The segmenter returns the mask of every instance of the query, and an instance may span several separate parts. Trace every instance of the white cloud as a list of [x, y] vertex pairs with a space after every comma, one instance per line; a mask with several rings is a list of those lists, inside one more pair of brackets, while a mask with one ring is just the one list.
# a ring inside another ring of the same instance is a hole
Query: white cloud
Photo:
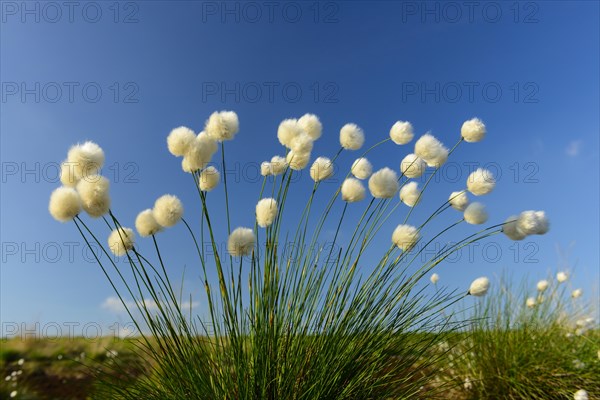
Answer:
[[575, 157], [579, 155], [580, 154], [583, 142], [580, 140], [574, 140], [569, 143], [565, 150], [567, 155], [571, 157]]
[[[119, 314], [127, 312], [123, 304], [119, 298], [114, 296], [110, 296], [104, 300], [100, 307], [110, 312]], [[158, 304], [152, 299], [144, 299], [143, 303], [148, 310], [155, 312], [159, 310]], [[199, 302], [195, 302], [183, 301], [180, 306], [183, 311], [198, 307]], [[125, 301], [126, 304], [130, 311], [134, 311], [138, 309], [137, 304], [133, 301]], [[142, 302], [138, 301], [139, 305], [142, 306]]]

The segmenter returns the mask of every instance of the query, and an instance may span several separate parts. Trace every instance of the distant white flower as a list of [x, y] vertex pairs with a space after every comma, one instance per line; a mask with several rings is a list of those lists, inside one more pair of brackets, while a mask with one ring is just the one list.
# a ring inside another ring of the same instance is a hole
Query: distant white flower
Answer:
[[22, 358], [18, 360], [17, 363], [19, 366], [22, 366], [25, 362], [26, 361]]
[[466, 377], [463, 386], [465, 390], [471, 390], [473, 387], [472, 383], [469, 377]]
[[439, 280], [439, 275], [437, 273], [433, 273], [430, 278], [430, 280], [433, 284], [437, 284], [437, 283]]
[[371, 175], [368, 184], [369, 189], [373, 197], [378, 198], [392, 198], [399, 189], [398, 178], [395, 172], [389, 168], [385, 167]]
[[513, 216], [508, 217], [504, 223], [502, 227], [502, 232], [509, 238], [516, 241], [524, 239], [528, 235], [526, 235], [518, 229], [517, 221], [519, 217], [515, 215], [511, 215]]
[[239, 122], [237, 114], [232, 111], [222, 111], [218, 112], [214, 112], [205, 123], [205, 131], [213, 140], [218, 141], [232, 140], [239, 130]]
[[184, 157], [185, 166], [182, 164], [184, 171], [188, 168], [188, 172], [199, 170], [205, 167], [205, 165], [209, 163], [217, 149], [217, 142], [205, 132], [201, 132], [189, 145]]
[[429, 167], [439, 167], [446, 162], [448, 155], [448, 149], [437, 139], [432, 135], [428, 133], [420, 137], [415, 144], [415, 154], [425, 161]]
[[456, 210], [460, 211], [464, 211], [465, 209], [469, 204], [469, 200], [465, 190], [461, 191], [456, 191], [451, 193], [448, 201], [451, 206]]
[[576, 359], [571, 362], [573, 362], [573, 366], [577, 369], [581, 369], [585, 368], [586, 364], [580, 360], [578, 359]]
[[401, 201], [409, 207], [413, 207], [417, 204], [420, 199], [421, 192], [418, 188], [418, 183], [413, 181], [404, 185], [400, 190], [399, 196]]
[[568, 276], [567, 272], [561, 271], [562, 272], [558, 272], [556, 276], [558, 282], [561, 283], [562, 283], [568, 280]]
[[291, 148], [292, 143], [293, 139], [305, 132], [304, 131], [296, 119], [286, 119], [281, 122], [278, 128], [277, 136], [280, 143], [286, 147]]
[[285, 158], [280, 156], [273, 156], [271, 159], [271, 170], [273, 175], [280, 175], [284, 173], [288, 165], [288, 164]]
[[351, 170], [352, 175], [359, 179], [366, 179], [371, 176], [372, 172], [372, 166], [368, 159], [364, 158], [357, 158], [352, 165]]
[[319, 119], [316, 115], [312, 114], [306, 114], [298, 119], [298, 124], [304, 132], [305, 132], [311, 137], [313, 141], [318, 139], [322, 133], [322, 125]]
[[529, 308], [534, 308], [536, 305], [536, 299], [533, 297], [528, 297], [526, 301], [526, 306]]
[[81, 212], [82, 206], [80, 196], [75, 189], [67, 187], [59, 187], [52, 192], [49, 203], [49, 211], [53, 218], [61, 222], [67, 222], [71, 220]]
[[292, 170], [300, 170], [305, 168], [309, 164], [311, 153], [297, 153], [292, 150], [290, 150], [287, 154], [286, 158], [286, 162]]
[[358, 179], [352, 178], [348, 178], [344, 180], [341, 189], [341, 193], [343, 201], [350, 202], [357, 202], [363, 200], [365, 197], [366, 191], [362, 183]]
[[466, 208], [464, 212], [464, 218], [467, 223], [476, 225], [485, 223], [488, 219], [488, 214], [485, 207], [482, 203], [476, 202], [469, 204]]
[[334, 170], [333, 164], [329, 158], [323, 157], [318, 157], [314, 162], [310, 169], [310, 175], [312, 179], [316, 182], [329, 178], [333, 174]]
[[469, 294], [475, 296], [484, 296], [488, 291], [490, 286], [490, 282], [488, 278], [486, 277], [482, 277], [475, 279], [471, 284], [469, 290]]
[[259, 226], [264, 228], [270, 226], [274, 221], [278, 211], [278, 208], [276, 200], [272, 198], [264, 198], [259, 201], [256, 206], [256, 216], [257, 222]]
[[190, 144], [193, 142], [196, 137], [196, 135], [192, 129], [182, 126], [172, 130], [167, 138], [167, 144], [169, 152], [175, 156], [184, 156], [189, 148]]
[[392, 237], [392, 243], [396, 245], [400, 249], [404, 251], [408, 251], [415, 246], [420, 237], [418, 230], [414, 226], [403, 224], [397, 226], [393, 232]]
[[213, 166], [209, 166], [202, 171], [199, 178], [199, 186], [202, 191], [208, 192], [213, 190], [218, 184], [220, 180], [220, 174], [218, 170]]
[[576, 299], [582, 296], [583, 292], [583, 290], [581, 289], [576, 289], [572, 291], [571, 296], [572, 298]]
[[292, 139], [290, 144], [290, 148], [297, 153], [310, 153], [313, 148], [313, 140], [309, 135], [303, 132]]
[[80, 179], [85, 176], [97, 174], [104, 163], [105, 157], [102, 148], [95, 143], [90, 141], [88, 141], [81, 144], [77, 144], [71, 147], [68, 152], [67, 159], [68, 163], [72, 166], [76, 178]]
[[252, 229], [240, 227], [238, 227], [231, 233], [228, 239], [228, 251], [230, 255], [235, 256], [243, 256], [251, 254], [253, 250], [255, 241], [255, 237]]
[[343, 148], [349, 150], [357, 150], [361, 148], [364, 143], [365, 138], [362, 129], [355, 124], [350, 123], [343, 126], [340, 131], [340, 143]]
[[526, 235], [539, 234], [544, 234], [548, 232], [549, 228], [549, 222], [543, 211], [523, 211], [520, 215], [517, 221], [517, 229], [521, 232]]
[[574, 400], [589, 400], [588, 392], [582, 389], [581, 389], [574, 393]]
[[484, 195], [490, 193], [494, 189], [496, 181], [493, 175], [489, 170], [479, 168], [471, 173], [467, 179], [467, 187], [470, 192], [475, 195]]
[[390, 130], [390, 137], [395, 144], [402, 145], [409, 143], [414, 137], [413, 128], [410, 122], [401, 121], [397, 121]]
[[415, 154], [411, 153], [404, 157], [400, 164], [400, 170], [403, 175], [409, 178], [417, 178], [423, 175], [427, 167], [427, 165], [424, 160], [419, 157]]
[[82, 204], [82, 208], [93, 218], [97, 218], [108, 213], [111, 204], [111, 200], [109, 192], [109, 182], [107, 178], [99, 175], [91, 175], [82, 178], [78, 183], [76, 189], [80, 196]]
[[170, 227], [175, 225], [181, 219], [184, 210], [181, 202], [176, 196], [167, 194], [162, 196], [156, 200], [153, 210], [154, 217], [159, 224], [164, 227]]
[[132, 249], [134, 244], [135, 235], [132, 229], [123, 227], [121, 227], [112, 231], [108, 238], [108, 245], [113, 254], [117, 256], [122, 256], [126, 254], [128, 250]]
[[464, 122], [461, 128], [461, 135], [464, 140], [468, 142], [477, 142], [481, 141], [484, 137], [486, 133], [486, 128], [484, 124], [481, 120], [477, 118], [473, 118]]
[[549, 286], [549, 282], [546, 280], [542, 280], [537, 283], [537, 290], [540, 292], [544, 292], [548, 287]]
[[261, 163], [260, 172], [262, 176], [267, 176], [272, 175], [272, 172], [271, 163], [267, 161]]
[[146, 209], [138, 214], [135, 221], [135, 226], [137, 230], [141, 237], [147, 237], [155, 234], [162, 230], [162, 226], [157, 222], [154, 216], [152, 209]]

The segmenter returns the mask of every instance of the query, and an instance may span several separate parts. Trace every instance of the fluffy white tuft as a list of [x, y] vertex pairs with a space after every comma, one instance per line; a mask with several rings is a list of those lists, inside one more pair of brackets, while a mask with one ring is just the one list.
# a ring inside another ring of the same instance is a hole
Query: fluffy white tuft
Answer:
[[547, 233], [549, 229], [549, 222], [544, 212], [542, 211], [533, 211], [525, 211], [520, 214], [518, 219], [516, 225], [517, 230], [521, 232], [525, 235], [531, 235], [536, 234], [541, 235]]
[[400, 170], [403, 175], [409, 178], [417, 178], [423, 175], [426, 169], [427, 165], [424, 160], [417, 156], [416, 154], [410, 153], [401, 161], [400, 166]]
[[290, 150], [287, 154], [286, 158], [286, 162], [292, 170], [300, 170], [305, 168], [309, 164], [311, 153], [297, 153], [292, 150]]
[[82, 205], [80, 197], [78, 193], [75, 189], [68, 187], [59, 187], [52, 192], [49, 203], [49, 211], [53, 218], [61, 222], [67, 222], [71, 220], [80, 213]]
[[263, 161], [265, 162], [262, 162], [260, 168], [260, 172], [262, 176], [268, 176], [273, 174], [272, 172], [271, 163], [267, 161]]
[[155, 234], [162, 230], [161, 226], [156, 220], [153, 213], [152, 209], [146, 209], [138, 214], [135, 221], [135, 226], [137, 230], [141, 237], [147, 237]]
[[325, 157], [318, 157], [311, 166], [310, 171], [310, 175], [313, 180], [317, 182], [324, 180], [332, 176], [334, 171], [334, 166], [330, 159]]
[[361, 181], [357, 179], [353, 178], [346, 178], [341, 187], [342, 200], [348, 202], [357, 202], [363, 200], [365, 197], [366, 191]]
[[495, 179], [493, 175], [489, 170], [478, 168], [469, 175], [467, 179], [467, 189], [473, 194], [478, 196], [488, 194], [494, 189], [496, 183]]
[[233, 256], [241, 256], [250, 255], [253, 250], [255, 241], [255, 237], [252, 229], [242, 227], [238, 227], [231, 233], [229, 237], [227, 246], [229, 254]]
[[563, 283], [568, 280], [568, 273], [564, 271], [559, 271], [556, 276], [557, 280], [559, 283]]
[[396, 245], [400, 249], [404, 251], [408, 251], [415, 246], [420, 237], [418, 230], [414, 226], [402, 224], [397, 226], [393, 232], [392, 237], [392, 243]]
[[583, 294], [583, 290], [581, 289], [576, 289], [572, 291], [571, 296], [572, 298], [576, 299], [582, 296]]
[[415, 154], [425, 161], [429, 167], [439, 167], [445, 163], [448, 157], [448, 149], [437, 139], [431, 134], [427, 133], [419, 138], [415, 144]]
[[481, 120], [477, 118], [473, 118], [464, 122], [461, 128], [461, 135], [464, 140], [468, 142], [478, 142], [482, 140], [485, 136], [486, 132], [486, 128], [484, 124]]
[[488, 214], [483, 204], [478, 202], [474, 202], [467, 206], [464, 212], [464, 218], [467, 223], [476, 225], [485, 223], [488, 219]]
[[123, 227], [121, 227], [112, 231], [108, 238], [108, 245], [112, 253], [118, 256], [122, 256], [126, 254], [129, 249], [130, 251], [133, 247], [135, 239], [135, 235], [132, 229]]
[[405, 204], [410, 207], [414, 207], [418, 202], [420, 200], [420, 196], [421, 192], [418, 188], [418, 183], [413, 181], [406, 184], [401, 188], [399, 196], [401, 201]]
[[205, 131], [213, 140], [218, 141], [232, 140], [239, 130], [239, 122], [237, 114], [232, 111], [223, 111], [219, 112], [214, 112], [205, 123]]
[[471, 284], [469, 290], [469, 294], [475, 296], [484, 296], [488, 291], [490, 286], [490, 282], [488, 278], [486, 277], [482, 277], [475, 279]]
[[61, 163], [60, 172], [60, 180], [63, 185], [69, 187], [75, 187], [77, 184], [80, 178], [77, 173], [75, 168], [75, 164], [66, 160]]
[[537, 290], [541, 292], [543, 292], [548, 288], [549, 284], [550, 283], [546, 280], [542, 280], [537, 283]]
[[302, 132], [302, 133], [296, 136], [292, 139], [290, 144], [290, 148], [297, 153], [310, 153], [313, 148], [313, 141], [311, 137], [306, 133]]
[[260, 227], [265, 228], [271, 225], [274, 221], [278, 211], [278, 208], [276, 200], [272, 198], [264, 198], [259, 201], [256, 206], [256, 218], [257, 222]]
[[370, 191], [373, 197], [378, 198], [392, 198], [399, 189], [398, 178], [396, 173], [392, 170], [390, 168], [384, 167], [372, 175], [369, 180], [368, 185]]
[[175, 225], [182, 218], [184, 209], [182, 203], [176, 196], [167, 194], [162, 196], [156, 200], [153, 210], [153, 214], [157, 222], [164, 227], [170, 227]]
[[390, 130], [390, 137], [395, 144], [401, 145], [409, 143], [413, 138], [414, 136], [412, 124], [409, 122], [397, 121]]
[[356, 178], [361, 179], [367, 179], [372, 173], [372, 166], [368, 159], [364, 158], [358, 158], [353, 163], [351, 168], [351, 172]]
[[167, 138], [167, 144], [169, 152], [175, 156], [184, 156], [189, 148], [191, 144], [196, 137], [196, 135], [192, 129], [182, 126], [172, 130]]
[[109, 182], [107, 178], [99, 175], [93, 175], [82, 178], [79, 182], [76, 187], [81, 199], [82, 207], [91, 217], [96, 218], [108, 213], [111, 203], [111, 199], [109, 193]]
[[[284, 173], [288, 165], [288, 164], [285, 158], [280, 156], [273, 156], [271, 159], [271, 170], [273, 175], [280, 175]], [[310, 155], [307, 157], [310, 158]]]
[[503, 223], [502, 231], [506, 236], [512, 240], [518, 241], [524, 239], [527, 235], [522, 232], [518, 229], [517, 222], [519, 217], [515, 215], [508, 217], [504, 224]]
[[462, 191], [458, 191], [452, 192], [450, 196], [449, 197], [449, 204], [455, 209], [459, 211], [464, 211], [467, 206], [468, 206], [469, 202], [468, 196], [467, 195], [465, 191], [464, 190]]
[[437, 273], [433, 273], [430, 278], [430, 280], [433, 284], [437, 284], [437, 283], [439, 280], [439, 275]]
[[72, 166], [76, 178], [80, 179], [85, 176], [98, 174], [105, 161], [105, 156], [102, 148], [95, 143], [90, 141], [87, 141], [82, 144], [77, 144], [71, 147], [69, 151], [68, 150], [67, 160]]
[[533, 308], [537, 305], [536, 300], [534, 297], [528, 297], [526, 301], [526, 306], [529, 308]]
[[218, 170], [213, 166], [209, 166], [202, 171], [199, 178], [199, 186], [202, 191], [208, 192], [213, 190], [218, 184], [220, 180], [220, 174]]
[[305, 132], [311, 137], [313, 141], [319, 139], [322, 133], [322, 125], [319, 119], [316, 115], [312, 114], [306, 114], [298, 119], [298, 123], [301, 128]]
[[281, 144], [288, 148], [291, 148], [293, 139], [305, 132], [304, 131], [296, 119], [286, 119], [281, 122], [278, 128], [277, 136]]
[[182, 162], [182, 168], [187, 172], [192, 172], [204, 168], [211, 160], [217, 149], [217, 142], [205, 132], [201, 132], [190, 144]]
[[355, 124], [351, 123], [348, 123], [341, 128], [340, 133], [340, 141], [341, 145], [344, 149], [351, 150], [357, 150], [361, 148], [364, 143], [365, 138], [362, 129]]
[[581, 389], [574, 393], [574, 400], [589, 400], [588, 392], [583, 389]]

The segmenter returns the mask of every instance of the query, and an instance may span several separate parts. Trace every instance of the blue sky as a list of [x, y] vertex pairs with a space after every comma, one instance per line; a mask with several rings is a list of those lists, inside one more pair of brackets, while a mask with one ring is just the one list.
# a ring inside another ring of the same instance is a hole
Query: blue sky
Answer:
[[[241, 132], [227, 147], [231, 192], [233, 225], [252, 225], [254, 204], [260, 188], [255, 165], [283, 151], [275, 136], [280, 120], [315, 112], [324, 124], [324, 136], [317, 142], [313, 154], [331, 156], [339, 149], [339, 128], [350, 121], [364, 128], [369, 146], [385, 138], [395, 120], [410, 120], [418, 135], [430, 131], [450, 147], [458, 140], [461, 122], [476, 115], [485, 121], [489, 133], [481, 144], [462, 143], [411, 219], [420, 222], [455, 190], [461, 189], [472, 166], [487, 166], [499, 175], [495, 192], [483, 198], [494, 224], [525, 209], [545, 209], [553, 224], [550, 233], [515, 244], [502, 236], [439, 268], [441, 283], [455, 289], [465, 287], [474, 277], [511, 272], [516, 280], [526, 275], [536, 280], [565, 267], [575, 272], [572, 287], [583, 287], [587, 301], [597, 301], [599, 282], [599, 7], [597, 2], [483, 2], [473, 10], [461, 2], [298, 2], [278, 3], [143, 1], [137, 2], [81, 2], [72, 10], [58, 2], [2, 2], [1, 48], [2, 114], [0, 123], [2, 172], [1, 209], [1, 318], [3, 335], [16, 325], [37, 323], [48, 332], [67, 332], [68, 323], [96, 324], [109, 334], [111, 325], [128, 321], [121, 312], [102, 305], [114, 294], [71, 224], [59, 224], [47, 214], [48, 195], [59, 185], [55, 169], [73, 143], [90, 139], [103, 146], [107, 159], [103, 173], [111, 180], [113, 208], [123, 224], [132, 225], [136, 215], [164, 193], [175, 193], [183, 199], [189, 221], [198, 221], [200, 207], [190, 177], [180, 170], [180, 161], [167, 153], [165, 139], [170, 129], [184, 124], [199, 132], [211, 112], [228, 108], [239, 113]], [[180, 277], [186, 267], [185, 289], [199, 301], [198, 310], [204, 312], [196, 259], [182, 225], [159, 236], [174, 277]], [[387, 166], [397, 169], [400, 161], [413, 147], [386, 144], [370, 156], [376, 169]], [[385, 226], [373, 252], [387, 248], [391, 231], [409, 210], [402, 205]], [[299, 209], [307, 199], [310, 182], [305, 171], [288, 207]], [[345, 171], [359, 153], [344, 152], [339, 160], [340, 171]], [[215, 214], [223, 217], [222, 192], [210, 197]], [[323, 184], [322, 204], [339, 183], [340, 172], [334, 181]], [[439, 223], [441, 228], [457, 218], [449, 212]], [[457, 236], [469, 234], [475, 228], [467, 226], [457, 229]], [[350, 210], [349, 220], [359, 217], [362, 206]], [[105, 238], [102, 223], [91, 223]], [[150, 242], [141, 241], [142, 250], [151, 251]], [[217, 230], [224, 237], [223, 218]]]

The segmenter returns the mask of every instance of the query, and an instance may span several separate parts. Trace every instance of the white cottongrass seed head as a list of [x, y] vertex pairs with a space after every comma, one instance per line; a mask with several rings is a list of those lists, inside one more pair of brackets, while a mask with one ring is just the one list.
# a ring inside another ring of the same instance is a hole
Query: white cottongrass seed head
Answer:
[[271, 225], [274, 221], [277, 215], [278, 211], [278, 206], [276, 200], [272, 198], [265, 198], [258, 201], [256, 208], [256, 218], [257, 222], [260, 227], [265, 228]]
[[184, 156], [184, 159], [182, 163], [182, 167], [185, 172], [192, 172], [204, 168], [211, 160], [217, 149], [217, 142], [205, 132], [201, 132], [190, 144]]
[[589, 400], [589, 396], [586, 390], [582, 389], [581, 389], [574, 393], [574, 400]]
[[310, 153], [313, 148], [313, 140], [309, 135], [303, 132], [293, 138], [290, 143], [290, 148], [297, 153]]
[[415, 154], [411, 153], [404, 157], [400, 164], [400, 170], [403, 175], [409, 178], [417, 178], [423, 175], [427, 167], [426, 162]]
[[482, 168], [478, 168], [469, 175], [467, 179], [467, 189], [473, 194], [478, 196], [483, 195], [489, 194], [494, 188], [496, 183], [495, 179], [492, 173], [488, 170]]
[[402, 121], [396, 121], [390, 130], [390, 137], [393, 142], [399, 145], [403, 145], [408, 143], [412, 140], [414, 136], [412, 124], [410, 122]]
[[329, 158], [323, 157], [318, 157], [314, 162], [310, 169], [310, 175], [313, 180], [317, 182], [324, 180], [330, 177], [334, 173], [334, 168], [333, 164]]
[[175, 156], [184, 156], [188, 150], [191, 144], [196, 137], [194, 131], [189, 128], [184, 126], [180, 126], [172, 130], [169, 134], [167, 138], [167, 145], [169, 152]]
[[263, 161], [265, 162], [262, 162], [260, 168], [260, 172], [262, 176], [267, 176], [272, 175], [272, 172], [271, 163], [267, 161]]
[[484, 205], [478, 202], [474, 202], [467, 206], [464, 212], [464, 218], [467, 223], [477, 225], [485, 223], [488, 219], [488, 214]]
[[135, 235], [132, 229], [124, 227], [120, 227], [113, 230], [108, 238], [108, 245], [112, 253], [118, 256], [122, 256], [126, 254], [129, 249], [130, 251], [133, 247], [135, 239]]
[[360, 201], [364, 199], [366, 194], [366, 190], [360, 180], [353, 178], [346, 178], [341, 187], [342, 200], [350, 203]]
[[199, 178], [199, 186], [202, 191], [208, 192], [213, 190], [218, 184], [220, 180], [220, 174], [218, 170], [213, 166], [209, 166], [202, 171]]
[[232, 232], [229, 237], [227, 246], [229, 254], [233, 256], [243, 256], [250, 255], [253, 251], [255, 240], [255, 236], [251, 228], [239, 227]]
[[583, 294], [583, 290], [579, 288], [572, 291], [571, 296], [574, 299], [576, 299], [582, 296]]
[[80, 179], [85, 176], [97, 174], [104, 163], [105, 159], [104, 153], [101, 147], [92, 141], [87, 141], [82, 144], [76, 144], [69, 149], [67, 157], [67, 161], [73, 166], [76, 179]]
[[461, 191], [456, 191], [451, 193], [448, 201], [451, 206], [456, 210], [460, 211], [464, 211], [469, 204], [469, 200], [465, 190]]
[[304, 131], [296, 119], [284, 119], [280, 124], [278, 128], [277, 135], [279, 142], [287, 148], [291, 148], [293, 139], [305, 132]]
[[322, 133], [322, 125], [319, 119], [316, 115], [312, 114], [306, 114], [298, 119], [298, 124], [304, 132], [305, 132], [311, 137], [313, 141], [319, 139]]
[[419, 138], [415, 144], [414, 153], [426, 162], [429, 167], [439, 167], [446, 162], [448, 155], [448, 149], [436, 138], [428, 133]]
[[548, 288], [549, 284], [548, 280], [540, 280], [537, 284], [537, 289], [539, 292], [543, 292]]
[[504, 223], [502, 227], [502, 231], [506, 236], [512, 240], [518, 241], [524, 239], [527, 235], [522, 232], [518, 229], [517, 222], [519, 217], [515, 215], [511, 215], [513, 216], [508, 217]]
[[56, 189], [51, 193], [49, 204], [49, 212], [53, 218], [60, 222], [66, 222], [70, 221], [81, 212], [82, 205], [79, 193], [73, 188], [63, 186]]
[[271, 173], [274, 175], [279, 175], [283, 174], [288, 166], [288, 164], [285, 158], [277, 155], [271, 158]]
[[305, 168], [308, 164], [310, 160], [311, 154], [309, 153], [297, 153], [290, 149], [286, 156], [286, 162], [292, 170], [301, 170]]
[[537, 211], [529, 210], [521, 213], [517, 221], [517, 229], [522, 233], [526, 235], [531, 235], [535, 234], [542, 235], [548, 232], [549, 228], [549, 221], [546, 216], [544, 211]]
[[111, 201], [109, 190], [109, 180], [103, 176], [97, 175], [91, 175], [82, 178], [77, 185], [76, 189], [80, 196], [83, 210], [87, 212], [92, 218], [97, 218], [109, 212]]
[[213, 140], [219, 141], [232, 140], [239, 130], [239, 122], [237, 114], [232, 111], [221, 111], [212, 113], [206, 122], [205, 127], [205, 131]]
[[66, 160], [61, 163], [60, 172], [60, 180], [63, 185], [69, 187], [75, 187], [80, 179], [75, 168], [75, 164]]
[[430, 280], [433, 284], [437, 284], [437, 283], [439, 280], [439, 275], [437, 273], [433, 273], [430, 278]]
[[559, 283], [563, 283], [568, 280], [568, 273], [564, 271], [559, 271], [556, 276], [557, 280]]
[[135, 226], [137, 231], [141, 237], [147, 237], [155, 234], [161, 231], [162, 227], [156, 220], [152, 209], [146, 209], [138, 214], [135, 221]]
[[419, 233], [417, 228], [413, 226], [405, 224], [400, 224], [394, 229], [392, 236], [392, 243], [396, 245], [400, 249], [404, 251], [408, 251], [415, 246], [420, 237]]
[[413, 181], [404, 185], [400, 190], [399, 196], [401, 201], [406, 205], [410, 207], [414, 207], [418, 203], [420, 199], [421, 192], [418, 188], [418, 183]]
[[340, 131], [340, 143], [343, 148], [347, 150], [357, 150], [361, 148], [364, 143], [365, 138], [364, 133], [361, 128], [356, 125], [357, 124], [349, 123], [343, 126]]
[[351, 167], [351, 172], [356, 178], [361, 179], [366, 179], [370, 177], [372, 173], [372, 166], [368, 159], [363, 157], [364, 158], [359, 158], [354, 161]]
[[482, 140], [485, 136], [486, 132], [486, 128], [484, 124], [481, 120], [477, 118], [473, 118], [464, 122], [461, 128], [461, 135], [463, 139], [467, 142], [478, 142]]
[[177, 196], [167, 194], [158, 198], [154, 204], [153, 213], [156, 220], [162, 227], [169, 227], [173, 226], [179, 222], [183, 215], [184, 208], [182, 203]]
[[488, 278], [486, 277], [479, 277], [472, 282], [469, 289], [469, 294], [477, 297], [484, 296], [488, 291], [490, 286], [490, 282]]
[[395, 195], [399, 188], [398, 178], [396, 172], [387, 167], [385, 167], [372, 174], [368, 182], [369, 189], [373, 197], [378, 198], [391, 198]]
[[526, 306], [529, 308], [534, 308], [536, 305], [536, 299], [534, 297], [530, 297], [526, 299]]

